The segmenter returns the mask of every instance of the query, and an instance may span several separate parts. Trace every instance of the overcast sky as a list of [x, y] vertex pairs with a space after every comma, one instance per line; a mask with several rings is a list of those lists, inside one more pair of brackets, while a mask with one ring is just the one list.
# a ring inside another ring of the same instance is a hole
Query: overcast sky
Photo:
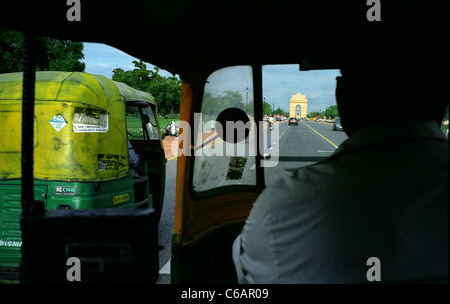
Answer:
[[[279, 107], [287, 111], [289, 110], [289, 101], [293, 95], [300, 93], [306, 96], [308, 103], [308, 112], [323, 110], [327, 107], [336, 104], [335, 99], [335, 95], [336, 76], [340, 75], [339, 70], [305, 71], [300, 72], [298, 65], [269, 65], [263, 67], [263, 96], [268, 103], [275, 104], [275, 108]], [[84, 51], [86, 68], [86, 72], [94, 74], [102, 74], [109, 78], [112, 78], [112, 70], [119, 67], [125, 70], [132, 70], [134, 67], [132, 61], [137, 59], [117, 49], [103, 44], [91, 43], [84, 43]], [[240, 91], [245, 101], [246, 95], [245, 85], [235, 89]], [[173, 75], [165, 70], [160, 70], [160, 74], [166, 77]], [[147, 69], [153, 69], [153, 65], [147, 63]], [[250, 96], [254, 92], [249, 92]]]

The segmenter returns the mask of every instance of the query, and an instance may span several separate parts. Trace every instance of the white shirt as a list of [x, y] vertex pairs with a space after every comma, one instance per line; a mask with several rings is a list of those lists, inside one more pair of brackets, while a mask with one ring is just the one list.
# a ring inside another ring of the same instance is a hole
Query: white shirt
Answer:
[[310, 166], [303, 167], [290, 174], [288, 173], [273, 185], [266, 188], [255, 203], [242, 231], [233, 244], [233, 258], [240, 283], [367, 283], [367, 273], [372, 264], [366, 265], [370, 257], [380, 258], [381, 282], [420, 278], [448, 278], [448, 141], [434, 121], [398, 121], [364, 128], [346, 140], [328, 159]]

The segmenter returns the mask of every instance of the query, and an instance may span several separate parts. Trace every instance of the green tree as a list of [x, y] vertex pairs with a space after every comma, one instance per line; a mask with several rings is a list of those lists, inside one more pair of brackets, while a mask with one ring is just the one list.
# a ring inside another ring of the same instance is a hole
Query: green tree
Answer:
[[135, 69], [128, 71], [124, 71], [123, 69], [119, 68], [114, 69], [112, 79], [115, 81], [122, 82], [136, 89], [150, 93], [155, 99], [157, 103], [159, 113], [163, 115], [168, 113], [172, 118], [174, 114], [179, 112], [181, 96], [181, 80], [175, 77], [164, 77], [159, 74], [160, 69], [156, 67], [152, 70], [148, 70], [146, 64], [140, 60], [138, 61], [133, 61]]
[[0, 73], [23, 71], [23, 42], [24, 38], [22, 33], [17, 31], [11, 31], [0, 27]]
[[227, 90], [224, 95], [220, 95], [213, 97], [210, 92], [205, 92], [203, 97], [202, 112], [205, 115], [209, 115], [216, 116], [223, 110], [231, 107], [235, 107], [245, 111], [245, 105], [243, 101], [243, 97], [239, 91], [235, 91]]
[[[52, 70], [53, 71], [85, 71], [85, 63], [80, 61], [84, 59], [83, 48], [83, 43], [66, 40], [60, 40], [44, 37], [38, 37], [36, 45], [36, 69], [42, 71]], [[0, 28], [0, 73], [17, 72], [23, 71], [24, 37], [23, 32]]]
[[287, 111], [284, 111], [286, 110], [280, 108], [279, 106], [276, 110], [274, 110], [273, 114], [284, 115], [284, 116], [288, 115]]
[[43, 56], [43, 67], [41, 67], [41, 70], [57, 71], [79, 72], [83, 72], [85, 69], [85, 63], [81, 62], [82, 59], [84, 59], [83, 48], [83, 42], [75, 42], [67, 40], [60, 40], [48, 38], [42, 38], [41, 42], [42, 48], [45, 52], [42, 56]]
[[270, 115], [274, 114], [272, 112], [272, 105], [268, 104], [270, 103], [264, 102], [263, 103], [263, 115]]
[[253, 116], [254, 116], [254, 101], [252, 100], [250, 101], [249, 101], [246, 107], [246, 110], [248, 111], [246, 111], [248, 115]]
[[181, 80], [175, 77], [167, 77], [169, 78], [165, 78], [165, 88], [164, 92], [165, 98], [164, 97], [165, 105], [165, 109], [168, 109], [171, 117], [173, 117], [173, 116], [175, 112], [179, 112], [180, 107], [181, 95]]
[[337, 105], [332, 105], [334, 106], [327, 107], [326, 110], [322, 111], [313, 111], [308, 114], [307, 117], [312, 118], [317, 117], [315, 116], [326, 117], [332, 119], [336, 117], [339, 117], [339, 113], [337, 107]]

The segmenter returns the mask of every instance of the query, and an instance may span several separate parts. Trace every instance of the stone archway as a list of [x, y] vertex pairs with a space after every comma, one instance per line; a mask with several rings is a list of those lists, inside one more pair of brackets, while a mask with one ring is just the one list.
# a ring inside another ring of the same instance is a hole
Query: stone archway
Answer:
[[306, 118], [307, 116], [307, 101], [306, 96], [300, 93], [295, 94], [297, 95], [292, 95], [292, 97], [290, 100], [290, 104], [289, 117], [293, 117]]

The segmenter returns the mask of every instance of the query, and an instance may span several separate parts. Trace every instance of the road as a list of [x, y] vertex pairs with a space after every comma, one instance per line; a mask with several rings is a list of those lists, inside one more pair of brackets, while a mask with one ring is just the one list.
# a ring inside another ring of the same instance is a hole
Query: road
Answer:
[[312, 164], [323, 158], [330, 156], [337, 148], [348, 137], [343, 131], [333, 131], [331, 124], [312, 121], [300, 120], [298, 126], [294, 125], [289, 126], [287, 122], [278, 123], [274, 126], [280, 130], [274, 130], [280, 135], [267, 142], [271, 146], [268, 150], [272, 155], [274, 161], [278, 160], [277, 166], [272, 167], [265, 167], [265, 182], [267, 186], [280, 177], [287, 170], [293, 169]]
[[157, 284], [170, 284], [170, 267], [169, 267], [171, 255], [171, 236], [174, 223], [175, 198], [176, 182], [177, 158], [169, 158], [166, 164], [166, 179], [164, 203], [160, 221], [158, 228], [159, 240], [159, 244], [162, 248], [159, 252], [159, 259], [160, 275], [157, 281]]
[[[343, 141], [348, 138], [344, 131], [332, 131], [332, 125], [318, 122], [301, 120], [298, 126], [293, 125], [289, 126], [287, 121], [275, 124], [275, 128], [273, 132], [264, 131], [267, 145], [264, 148], [264, 154], [271, 155], [271, 160], [277, 159], [276, 154], [278, 155], [278, 161], [275, 167], [265, 167], [265, 181], [267, 186], [284, 174], [286, 169], [292, 169], [311, 164], [315, 162], [320, 158], [326, 157], [332, 154]], [[171, 236], [174, 220], [174, 216], [176, 173], [177, 159], [168, 153], [170, 157], [166, 165], [166, 182], [164, 204], [161, 217], [161, 221], [159, 225], [159, 244], [164, 248], [159, 251], [160, 271], [160, 275], [157, 284], [166, 284], [170, 283], [170, 278]], [[250, 140], [240, 143], [243, 145], [254, 145], [254, 137], [250, 136]], [[220, 158], [227, 158], [225, 157], [215, 157], [214, 163]], [[246, 148], [246, 152], [251, 151]], [[313, 156], [313, 160], [308, 158]]]

